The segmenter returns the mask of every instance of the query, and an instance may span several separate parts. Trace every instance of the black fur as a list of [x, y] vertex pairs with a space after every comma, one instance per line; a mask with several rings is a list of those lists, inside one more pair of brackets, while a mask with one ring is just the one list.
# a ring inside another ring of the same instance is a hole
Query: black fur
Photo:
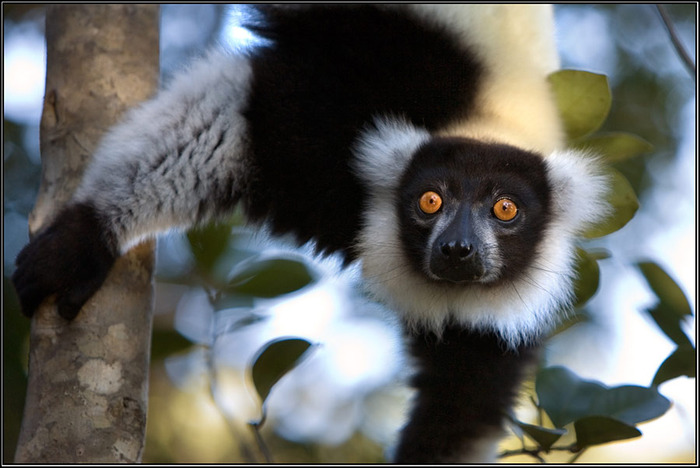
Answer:
[[[532, 263], [551, 214], [551, 188], [547, 177], [545, 164], [540, 156], [506, 145], [487, 144], [473, 140], [461, 138], [435, 138], [418, 149], [401, 181], [397, 206], [401, 227], [401, 239], [411, 264], [416, 271], [425, 274], [425, 257], [432, 228], [443, 212], [449, 210], [449, 205], [461, 210], [460, 216], [468, 217], [471, 223], [489, 223], [498, 240], [499, 251], [506, 262], [499, 278], [499, 282], [517, 278]], [[500, 221], [494, 216], [492, 208], [495, 201], [503, 196], [514, 200], [519, 208], [517, 217], [509, 222]], [[418, 205], [419, 197], [428, 190], [438, 191], [444, 200], [440, 211], [432, 215], [422, 213]], [[480, 254], [483, 240], [472, 234], [476, 255]], [[470, 270], [452, 281], [471, 279]], [[462, 288], [466, 286], [461, 284], [456, 286]]]
[[395, 456], [396, 463], [427, 463], [456, 462], [461, 454], [468, 453], [481, 438], [491, 436], [501, 429], [503, 421], [517, 396], [520, 384], [537, 355], [537, 346], [521, 346], [516, 350], [503, 348], [502, 342], [496, 335], [466, 330], [460, 326], [447, 326], [441, 335], [419, 333], [410, 335], [409, 350], [416, 360], [418, 371], [411, 382], [418, 392], [409, 419], [410, 423], [404, 428]]
[[349, 169], [352, 145], [359, 133], [376, 115], [401, 115], [416, 125], [436, 129], [455, 119], [470, 114], [482, 69], [472, 53], [459, 47], [449, 33], [400, 12], [369, 5], [266, 8], [262, 10], [263, 23], [250, 26], [260, 35], [271, 40], [273, 45], [259, 49], [252, 58], [253, 82], [248, 108], [244, 114], [249, 121], [250, 147], [254, 162], [254, 181], [243, 201], [251, 219], [269, 219], [276, 233], [293, 232], [302, 243], [314, 237], [320, 251], [341, 251], [349, 261], [355, 258], [354, 244], [365, 202], [366, 190]]
[[104, 227], [110, 224], [89, 204], [77, 204], [64, 209], [50, 226], [41, 232], [21, 251], [16, 260], [17, 269], [12, 277], [16, 290], [22, 302], [22, 312], [28, 316], [32, 316], [44, 298], [58, 293], [57, 308], [60, 315], [69, 320], [73, 319], [84, 304], [101, 286], [118, 255], [115, 243], [110, 230]]

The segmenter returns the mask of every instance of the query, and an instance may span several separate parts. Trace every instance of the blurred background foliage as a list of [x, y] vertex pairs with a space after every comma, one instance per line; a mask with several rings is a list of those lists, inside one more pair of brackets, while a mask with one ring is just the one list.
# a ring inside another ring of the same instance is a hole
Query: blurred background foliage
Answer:
[[[314, 259], [309, 249], [294, 250], [290, 243], [247, 231], [236, 215], [228, 222], [162, 238], [159, 242], [147, 449], [144, 462], [233, 462], [265, 459], [247, 423], [262, 418], [251, 366], [268, 343], [296, 336], [311, 346], [274, 346], [283, 352], [270, 361], [303, 355], [300, 364], [289, 373], [261, 368], [267, 420], [261, 428], [265, 446], [277, 462], [382, 462], [400, 424], [410, 393], [402, 383], [408, 375], [396, 328], [386, 312], [358, 292], [355, 269], [340, 273], [338, 259]], [[695, 261], [696, 73], [684, 66], [654, 5], [568, 5], [555, 6], [562, 66], [607, 75], [613, 99], [599, 133], [629, 132], [643, 138], [641, 156], [613, 161], [613, 167], [626, 177], [641, 203], [638, 213], [622, 230], [590, 243], [587, 264], [599, 277], [598, 293], [583, 307], [581, 318], [551, 339], [545, 360], [556, 373], [561, 365], [596, 383], [570, 378], [578, 386], [650, 385], [653, 381], [673, 405], [665, 415], [642, 426], [643, 438], [588, 450], [578, 462], [691, 462], [695, 460], [695, 380], [678, 373], [674, 363], [694, 360]], [[27, 216], [33, 205], [40, 178], [38, 127], [44, 82], [43, 5], [4, 4], [3, 274], [3, 462], [12, 462], [25, 393], [29, 322], [21, 316], [9, 278], [17, 252], [27, 241]], [[247, 40], [246, 33], [235, 27], [236, 13], [223, 5], [166, 5], [162, 6], [161, 61], [163, 81], [210, 43]], [[695, 62], [696, 4], [664, 4], [679, 37]], [[691, 303], [670, 322], [664, 310], [673, 310], [679, 294]], [[522, 422], [520, 428], [530, 437], [542, 437], [545, 444], [558, 433], [545, 435]], [[521, 421], [536, 422], [536, 411], [526, 406], [517, 415]], [[518, 449], [516, 437], [504, 449]], [[533, 461], [528, 456], [504, 461]]]

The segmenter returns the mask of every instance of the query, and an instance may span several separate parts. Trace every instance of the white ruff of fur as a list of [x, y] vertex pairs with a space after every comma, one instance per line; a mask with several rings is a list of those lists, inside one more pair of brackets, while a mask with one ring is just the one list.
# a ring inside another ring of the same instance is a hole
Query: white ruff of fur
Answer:
[[[374, 133], [366, 134], [357, 149], [359, 173], [372, 188], [367, 210], [367, 219], [359, 240], [363, 271], [371, 296], [397, 311], [409, 326], [426, 327], [438, 332], [448, 319], [474, 329], [498, 332], [506, 345], [514, 347], [550, 330], [557, 320], [559, 310], [569, 307], [572, 299], [576, 236], [607, 213], [604, 198], [607, 189], [606, 178], [599, 173], [594, 159], [589, 155], [574, 151], [555, 152], [545, 158], [553, 191], [552, 221], [546, 231], [532, 265], [515, 280], [489, 286], [475, 284], [460, 288], [452, 284], [437, 284], [411, 269], [400, 245], [398, 228], [399, 224], [395, 207], [395, 192], [402, 172], [397, 169], [406, 167], [413, 153], [427, 138], [426, 133], [399, 122], [385, 123]], [[382, 142], [399, 142], [399, 148], [382, 148]]]

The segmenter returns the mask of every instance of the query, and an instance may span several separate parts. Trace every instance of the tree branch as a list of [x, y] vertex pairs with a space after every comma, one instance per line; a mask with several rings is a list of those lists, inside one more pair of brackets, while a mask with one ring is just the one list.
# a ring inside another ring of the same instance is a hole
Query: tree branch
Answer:
[[[28, 390], [15, 459], [19, 463], [139, 462], [144, 448], [152, 313], [152, 272], [154, 264], [153, 241], [138, 246], [118, 260], [105, 284], [73, 322], [67, 322], [59, 317], [53, 305], [44, 305], [34, 316], [31, 323]], [[46, 18], [47, 64], [46, 94], [41, 124], [42, 181], [38, 199], [30, 218], [30, 231], [35, 232], [48, 223], [73, 193], [101, 136], [129, 107], [151, 95], [158, 84], [158, 6], [73, 4], [49, 7]]]
[[694, 77], [696, 73], [696, 66], [691, 58], [685, 49], [678, 36], [675, 27], [669, 17], [664, 6], [660, 4], [656, 4], [657, 9], [660, 14], [668, 32], [672, 42], [677, 52], [684, 64], [689, 70]]

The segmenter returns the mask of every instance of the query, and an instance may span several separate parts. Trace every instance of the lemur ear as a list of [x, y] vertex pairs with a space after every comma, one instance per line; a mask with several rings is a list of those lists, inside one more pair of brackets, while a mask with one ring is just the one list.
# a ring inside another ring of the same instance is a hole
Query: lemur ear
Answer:
[[596, 223], [601, 221], [612, 212], [607, 200], [607, 195], [610, 189], [609, 177], [603, 172], [600, 158], [593, 153], [576, 150], [566, 150], [552, 152], [545, 160], [553, 193], [553, 220], [566, 232], [577, 235]]
[[402, 118], [376, 118], [371, 126], [364, 130], [353, 149], [356, 157], [353, 161], [353, 169], [360, 179], [379, 191], [387, 189], [391, 190], [397, 186], [400, 179], [412, 156], [419, 147], [430, 139], [430, 135], [427, 130], [414, 126]]

